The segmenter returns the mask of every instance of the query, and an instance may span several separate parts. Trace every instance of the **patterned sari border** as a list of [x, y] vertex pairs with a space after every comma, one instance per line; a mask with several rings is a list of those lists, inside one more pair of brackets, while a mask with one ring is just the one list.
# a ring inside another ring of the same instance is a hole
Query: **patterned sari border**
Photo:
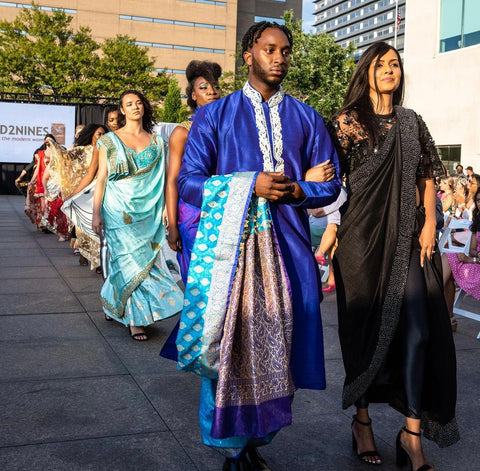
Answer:
[[[399, 321], [403, 297], [407, 279], [414, 225], [416, 206], [416, 181], [415, 176], [418, 164], [412, 159], [404, 159], [402, 163], [402, 177], [400, 207], [399, 234], [386, 294], [383, 305], [377, 345], [368, 369], [349, 384], [345, 384], [343, 394], [343, 408], [346, 409], [356, 401], [365, 393], [377, 374], [388, 351]], [[410, 133], [418, 134], [418, 124], [413, 111], [396, 106], [395, 110], [399, 121], [392, 128], [399, 126], [397, 139]], [[402, 155], [418, 155], [419, 160], [421, 155], [420, 146], [417, 140], [406, 139], [402, 142]], [[395, 134], [390, 131], [384, 157], [388, 154]], [[361, 177], [366, 177], [374, 172], [372, 166], [365, 165]]]
[[214, 379], [218, 375], [219, 346], [223, 330], [223, 322], [228, 302], [231, 285], [237, 261], [238, 248], [257, 172], [240, 172], [232, 175], [212, 177], [205, 183], [200, 220], [188, 273], [183, 312], [181, 317], [177, 339], [178, 361], [178, 368], [188, 370]]
[[206, 364], [214, 366], [218, 372], [219, 350], [214, 351], [207, 349], [205, 345], [219, 344], [221, 340], [223, 321], [229, 299], [238, 256], [239, 243], [241, 238], [255, 179], [256, 172], [235, 173], [231, 180], [229, 196], [225, 204], [222, 223], [219, 229], [218, 243], [215, 249], [215, 258], [212, 268], [212, 274], [209, 299], [204, 316], [204, 330], [203, 335], [204, 345], [200, 355], [205, 358]]

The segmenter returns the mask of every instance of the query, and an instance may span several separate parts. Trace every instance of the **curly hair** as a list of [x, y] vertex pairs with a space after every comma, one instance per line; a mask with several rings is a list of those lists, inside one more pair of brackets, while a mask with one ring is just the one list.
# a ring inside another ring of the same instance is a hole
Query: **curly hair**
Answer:
[[[153, 117], [153, 109], [150, 103], [146, 97], [140, 92], [135, 90], [126, 90], [121, 94], [119, 102], [119, 110], [122, 111], [123, 101], [124, 97], [129, 94], [133, 94], [137, 96], [141, 100], [144, 107], [144, 113], [142, 119], [142, 124], [144, 130], [151, 134], [156, 123]], [[118, 118], [118, 128], [125, 126], [126, 122], [125, 115], [120, 112]]]
[[193, 111], [197, 108], [197, 104], [195, 100], [193, 100], [192, 96], [196, 79], [200, 77], [204, 78], [213, 86], [217, 84], [218, 80], [222, 73], [222, 68], [218, 63], [207, 61], [192, 60], [188, 65], [186, 69], [186, 77], [188, 81], [188, 84], [186, 88], [187, 104]]
[[87, 146], [92, 144], [92, 140], [95, 133], [97, 129], [102, 128], [106, 134], [108, 132], [105, 126], [98, 124], [89, 124], [84, 127], [80, 132], [77, 138], [74, 143], [74, 146]]
[[278, 24], [277, 22], [262, 21], [252, 25], [245, 34], [242, 39], [242, 58], [244, 53], [253, 47], [254, 43], [256, 43], [262, 34], [265, 29], [270, 28], [278, 29], [282, 31], [286, 36], [288, 41], [291, 48], [293, 47], [293, 38], [292, 34], [290, 30], [287, 26]]

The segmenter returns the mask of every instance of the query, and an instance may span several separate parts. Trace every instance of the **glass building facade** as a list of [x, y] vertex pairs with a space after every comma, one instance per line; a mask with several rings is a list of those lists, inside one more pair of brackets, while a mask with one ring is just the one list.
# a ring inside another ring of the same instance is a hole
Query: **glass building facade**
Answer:
[[480, 44], [480, 0], [441, 0], [440, 39], [439, 52], [445, 52], [470, 46]]
[[398, 0], [398, 18], [396, 18], [396, 0], [313, 0], [315, 7], [315, 14], [314, 30], [318, 33], [329, 33], [333, 35], [336, 43], [346, 46], [351, 42], [356, 46], [355, 57], [356, 61], [372, 43], [383, 40], [394, 46], [396, 29], [396, 47], [403, 56], [405, 21], [405, 6], [406, 0]]

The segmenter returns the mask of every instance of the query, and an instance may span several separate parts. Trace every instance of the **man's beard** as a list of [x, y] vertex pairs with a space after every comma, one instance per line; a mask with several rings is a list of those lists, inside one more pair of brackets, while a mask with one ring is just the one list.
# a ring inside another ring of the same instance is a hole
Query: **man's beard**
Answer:
[[284, 71], [283, 75], [271, 78], [268, 77], [267, 74], [258, 63], [252, 53], [252, 69], [255, 76], [267, 85], [272, 88], [278, 88], [281, 83], [285, 77], [286, 73], [285, 69], [282, 67], [283, 72]]

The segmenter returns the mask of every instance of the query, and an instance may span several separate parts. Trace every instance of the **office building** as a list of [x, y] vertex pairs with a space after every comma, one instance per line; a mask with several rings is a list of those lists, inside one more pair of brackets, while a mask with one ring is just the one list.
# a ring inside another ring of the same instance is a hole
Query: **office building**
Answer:
[[[237, 43], [252, 23], [264, 19], [280, 19], [285, 9], [293, 9], [296, 17], [301, 19], [302, 11], [302, 0], [226, 0], [222, 1], [208, 0], [111, 0], [100, 2], [93, 0], [36, 0], [37, 5], [47, 11], [57, 8], [62, 9], [73, 17], [72, 27], [87, 26], [91, 27], [93, 38], [99, 41], [121, 34], [134, 37], [139, 45], [148, 46], [150, 57], [155, 57], [155, 66], [159, 69], [176, 74], [183, 89], [185, 85], [185, 68], [189, 61], [193, 59], [214, 61], [219, 63], [225, 71], [233, 71], [235, 67], [235, 52]], [[29, 0], [23, 0], [19, 2], [0, 1], [0, 18], [11, 21], [18, 15], [20, 8], [30, 6]]]
[[451, 172], [459, 161], [465, 166], [471, 165], [476, 173], [480, 172], [480, 0], [423, 0], [421, 1], [408, 1], [408, 16], [406, 24], [405, 41], [406, 106], [411, 107], [421, 114], [428, 126], [439, 150], [442, 159]]
[[374, 42], [382, 40], [396, 46], [403, 56], [405, 29], [405, 0], [313, 0], [315, 7], [314, 31], [318, 33], [329, 33], [333, 35], [336, 43], [346, 46], [352, 42], [355, 46], [355, 59], [357, 60], [366, 49]]

